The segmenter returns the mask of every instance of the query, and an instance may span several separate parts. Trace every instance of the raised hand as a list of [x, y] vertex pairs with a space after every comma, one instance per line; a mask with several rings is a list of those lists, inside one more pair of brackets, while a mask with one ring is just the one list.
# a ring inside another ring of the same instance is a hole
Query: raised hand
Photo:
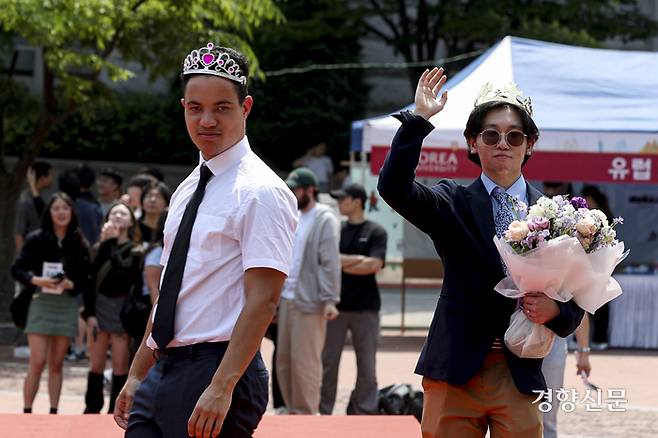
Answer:
[[103, 226], [101, 231], [100, 242], [113, 238], [118, 238], [119, 234], [119, 230], [117, 225], [110, 221], [107, 221]]
[[443, 73], [445, 69], [436, 67], [430, 71], [426, 69], [419, 79], [415, 95], [415, 108], [414, 112], [427, 120], [428, 119], [442, 110], [447, 100], [447, 90], [442, 93], [438, 101], [437, 97], [447, 78]]

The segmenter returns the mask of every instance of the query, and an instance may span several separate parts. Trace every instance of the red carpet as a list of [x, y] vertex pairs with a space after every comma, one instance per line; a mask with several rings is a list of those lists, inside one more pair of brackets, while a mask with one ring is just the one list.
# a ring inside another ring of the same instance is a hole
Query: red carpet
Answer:
[[[255, 434], [255, 438], [401, 438], [420, 436], [420, 425], [412, 416], [265, 416]], [[109, 415], [38, 415], [0, 414], [0, 438], [119, 438], [123, 436], [122, 431]]]

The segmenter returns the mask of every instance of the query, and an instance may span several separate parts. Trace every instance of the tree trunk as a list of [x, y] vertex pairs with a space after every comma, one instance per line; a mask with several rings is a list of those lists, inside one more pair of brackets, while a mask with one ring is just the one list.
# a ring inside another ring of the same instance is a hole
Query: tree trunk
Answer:
[[10, 272], [10, 268], [13, 263], [15, 256], [14, 225], [16, 208], [16, 202], [21, 191], [11, 184], [11, 176], [3, 173], [0, 177], [0, 220], [0, 323], [11, 321], [10, 315], [8, 309], [14, 293], [14, 281]]

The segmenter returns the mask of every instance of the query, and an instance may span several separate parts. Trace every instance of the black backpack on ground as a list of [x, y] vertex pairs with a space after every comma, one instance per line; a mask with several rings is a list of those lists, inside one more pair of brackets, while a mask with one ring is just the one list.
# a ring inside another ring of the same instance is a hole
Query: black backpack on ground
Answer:
[[412, 386], [408, 384], [396, 384], [385, 387], [379, 390], [379, 412], [383, 415], [412, 415], [420, 422], [422, 417], [423, 403], [423, 392], [414, 390]]

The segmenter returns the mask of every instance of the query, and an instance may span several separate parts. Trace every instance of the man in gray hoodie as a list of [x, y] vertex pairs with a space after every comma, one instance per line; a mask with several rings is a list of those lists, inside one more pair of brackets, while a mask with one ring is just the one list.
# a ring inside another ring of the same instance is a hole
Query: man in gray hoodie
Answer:
[[306, 168], [299, 168], [291, 172], [286, 182], [296, 196], [301, 214], [293, 246], [293, 259], [290, 273], [283, 287], [279, 308], [276, 365], [277, 378], [286, 407], [291, 414], [318, 414], [322, 379], [322, 352], [324, 345], [327, 320], [334, 320], [338, 314], [336, 307], [340, 296], [341, 268], [339, 251], [340, 229], [339, 220], [329, 207], [317, 203], [317, 180], [312, 171]]

